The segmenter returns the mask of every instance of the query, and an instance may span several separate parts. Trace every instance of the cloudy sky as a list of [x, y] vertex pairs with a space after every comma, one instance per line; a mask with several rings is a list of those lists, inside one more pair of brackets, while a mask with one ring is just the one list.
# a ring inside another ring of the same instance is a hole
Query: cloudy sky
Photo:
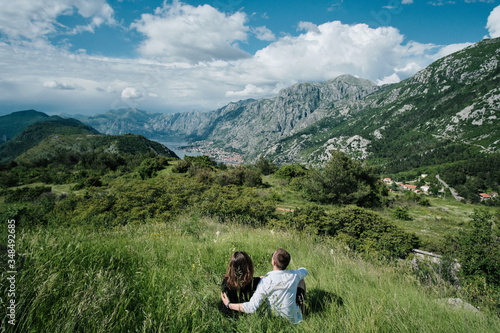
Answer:
[[345, 73], [372, 80], [380, 84], [397, 82], [408, 77], [437, 59], [481, 40], [500, 36], [500, 0], [319, 0], [210, 0], [206, 1], [100, 0], [17, 0], [1, 2], [0, 10], [0, 115], [26, 109], [34, 109], [51, 114], [99, 114], [112, 109], [133, 107], [154, 112], [179, 112], [191, 110], [213, 110], [235, 100], [274, 96], [283, 88], [297, 82], [316, 82], [328, 80]]

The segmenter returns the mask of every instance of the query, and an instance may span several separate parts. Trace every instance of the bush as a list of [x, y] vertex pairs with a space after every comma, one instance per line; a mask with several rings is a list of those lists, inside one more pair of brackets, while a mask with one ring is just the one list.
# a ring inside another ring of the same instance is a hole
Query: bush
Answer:
[[394, 217], [398, 219], [407, 221], [411, 220], [411, 217], [409, 215], [408, 211], [408, 207], [398, 207], [400, 206], [393, 208], [392, 213]]
[[250, 187], [257, 187], [262, 185], [262, 180], [260, 172], [256, 169], [251, 167], [241, 166], [237, 166], [236, 168], [230, 169], [217, 175], [217, 181], [220, 186], [235, 185], [240, 186], [244, 185]]
[[465, 278], [469, 278], [475, 276], [484, 277], [487, 283], [500, 287], [500, 243], [497, 237], [493, 234], [491, 216], [487, 211], [475, 209], [471, 222], [472, 231], [460, 231], [458, 239], [460, 248], [458, 255], [459, 260], [462, 266], [462, 273]]
[[500, 242], [498, 237], [494, 232], [492, 228], [492, 216], [485, 210], [476, 209], [473, 214], [470, 222], [471, 230], [461, 230], [458, 236], [454, 237], [448, 237], [444, 240], [447, 243], [445, 256], [449, 258], [456, 258], [460, 264], [460, 281], [464, 294], [470, 302], [478, 306], [485, 306], [491, 309], [500, 315]]
[[394, 257], [399, 258], [405, 258], [411, 251], [411, 250], [420, 246], [420, 241], [414, 234], [405, 232], [401, 230], [378, 214], [370, 210], [351, 205], [341, 208], [334, 212], [330, 213], [326, 213], [322, 207], [317, 205], [308, 205], [306, 207], [285, 215], [281, 219], [271, 221], [271, 226], [283, 228], [287, 229], [291, 228], [315, 234], [337, 237], [343, 240], [353, 250], [371, 255], [370, 256], [379, 254], [388, 258]]
[[176, 173], [185, 173], [188, 171], [192, 164], [188, 161], [186, 160], [182, 160], [177, 163], [177, 164], [173, 166], [172, 171]]
[[412, 250], [420, 245], [420, 241], [417, 236], [411, 233], [404, 232], [376, 213], [372, 211], [351, 205], [340, 209], [329, 216], [328, 224], [324, 228], [326, 234], [333, 236], [340, 236], [349, 246], [352, 249], [364, 252], [376, 251], [387, 257], [396, 257], [405, 258]]
[[264, 201], [260, 199], [256, 198], [254, 194], [250, 192], [245, 195], [234, 185], [230, 185], [223, 187], [215, 185], [210, 190], [206, 191], [203, 197], [202, 212], [221, 221], [234, 220], [240, 223], [247, 224], [254, 226], [266, 224], [274, 215], [275, 211], [275, 207], [273, 203]]

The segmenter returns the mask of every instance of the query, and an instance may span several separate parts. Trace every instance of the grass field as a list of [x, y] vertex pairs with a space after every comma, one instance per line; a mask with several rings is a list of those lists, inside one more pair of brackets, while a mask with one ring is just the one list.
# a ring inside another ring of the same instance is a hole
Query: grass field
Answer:
[[[391, 264], [374, 260], [367, 261], [345, 249], [343, 245], [331, 239], [290, 232], [277, 232], [266, 229], [255, 229], [233, 224], [220, 224], [210, 219], [187, 215], [171, 221], [151, 221], [147, 224], [133, 224], [104, 231], [80, 227], [58, 228], [54, 227], [17, 231], [17, 251], [26, 254], [26, 259], [16, 278], [16, 326], [2, 322], [2, 329], [11, 332], [295, 332], [499, 332], [500, 320], [494, 315], [450, 306], [441, 300], [456, 296], [450, 287], [422, 285], [412, 272], [407, 261]], [[271, 269], [270, 256], [277, 247], [287, 248], [292, 256], [291, 268], [307, 267], [308, 271], [305, 320], [298, 325], [293, 326], [268, 314], [264, 309], [235, 321], [220, 314], [217, 308], [220, 297], [220, 284], [231, 254], [237, 250], [247, 251], [253, 259], [257, 275], [263, 275]], [[2, 290], [5, 290], [5, 271], [2, 271]]]

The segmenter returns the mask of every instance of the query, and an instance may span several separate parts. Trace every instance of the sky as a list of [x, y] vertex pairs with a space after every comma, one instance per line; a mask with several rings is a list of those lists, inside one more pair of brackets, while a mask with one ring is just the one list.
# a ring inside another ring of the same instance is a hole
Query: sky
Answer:
[[438, 59], [486, 38], [500, 37], [500, 0], [322, 0], [318, 1], [288, 0], [209, 0], [205, 1], [101, 0], [0, 0], [0, 115], [31, 108], [50, 114], [102, 114], [112, 109], [133, 108], [159, 113], [214, 110], [232, 101], [276, 96], [280, 90], [298, 82], [323, 82], [346, 73], [381, 84], [394, 83], [409, 77]]

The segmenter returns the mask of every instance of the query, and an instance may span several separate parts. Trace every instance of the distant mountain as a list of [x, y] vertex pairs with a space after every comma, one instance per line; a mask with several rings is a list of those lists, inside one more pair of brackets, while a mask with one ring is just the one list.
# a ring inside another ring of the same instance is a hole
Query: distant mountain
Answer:
[[227, 147], [248, 154], [255, 150], [260, 150], [268, 143], [288, 136], [312, 124], [326, 116], [328, 110], [337, 105], [343, 105], [349, 101], [358, 100], [379, 89], [377, 85], [370, 81], [353, 77], [349, 75], [345, 75], [323, 83], [301, 83], [282, 90], [277, 97], [258, 100], [245, 100], [231, 103], [217, 110], [206, 112], [198, 112], [194, 111], [174, 114], [155, 114], [135, 109], [127, 109], [113, 110], [105, 114], [96, 116], [78, 119], [106, 134], [120, 134], [130, 132], [144, 135], [152, 139], [158, 139], [164, 137], [178, 137], [190, 140], [212, 140], [217, 141], [219, 146]]
[[173, 114], [154, 114], [133, 109], [112, 111], [104, 115], [81, 120], [106, 133], [115, 134], [125, 131], [142, 134], [150, 138], [166, 136], [176, 136], [194, 141], [209, 140], [213, 146], [243, 153], [247, 162], [255, 161], [261, 154], [280, 163], [298, 162], [308, 164], [321, 164], [328, 159], [330, 150], [337, 149], [345, 151], [355, 158], [368, 159], [384, 167], [386, 171], [397, 171], [469, 158], [479, 153], [498, 153], [500, 149], [500, 39], [487, 39], [472, 46], [440, 59], [410, 78], [399, 83], [380, 87], [370, 81], [345, 75], [323, 83], [301, 83], [282, 90], [275, 98], [239, 101], [210, 112], [193, 112]]
[[11, 139], [20, 132], [26, 127], [36, 122], [50, 118], [47, 114], [33, 110], [26, 110], [24, 111], [18, 111], [4, 116], [0, 116], [0, 142], [5, 142]]

